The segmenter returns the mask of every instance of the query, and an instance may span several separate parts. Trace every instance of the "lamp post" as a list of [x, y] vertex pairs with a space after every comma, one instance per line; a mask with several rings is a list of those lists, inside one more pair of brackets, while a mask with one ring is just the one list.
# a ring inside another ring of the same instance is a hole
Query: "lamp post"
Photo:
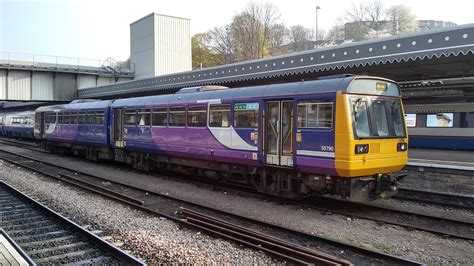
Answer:
[[321, 9], [320, 7], [316, 5], [316, 17], [315, 32], [315, 47], [318, 48], [318, 10]]

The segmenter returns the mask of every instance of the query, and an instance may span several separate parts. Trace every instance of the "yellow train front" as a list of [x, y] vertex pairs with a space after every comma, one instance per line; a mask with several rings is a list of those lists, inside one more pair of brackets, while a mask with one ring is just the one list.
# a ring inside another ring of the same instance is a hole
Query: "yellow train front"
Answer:
[[[319, 172], [327, 173], [325, 177], [319, 175], [313, 169], [314, 175], [309, 174], [304, 177], [304, 184], [314, 192], [321, 194], [327, 194], [338, 195], [345, 199], [352, 201], [366, 201], [376, 198], [386, 198], [397, 193], [397, 181], [404, 177], [400, 172], [407, 162], [408, 158], [407, 154], [408, 142], [400, 91], [398, 85], [392, 81], [380, 78], [359, 76], [350, 78], [346, 85], [341, 81], [342, 89], [337, 92], [335, 97], [334, 128], [334, 146], [330, 143], [326, 145], [320, 142], [328, 141], [321, 137], [322, 130], [314, 130], [297, 129], [298, 150], [311, 150], [310, 146], [317, 149], [321, 145], [321, 150], [311, 152], [301, 153], [302, 155], [325, 156], [332, 157], [334, 164], [334, 171], [331, 171], [331, 163], [324, 169], [319, 169]], [[323, 161], [319, 160], [312, 165], [323, 165]], [[309, 142], [305, 143], [305, 139], [312, 138], [313, 145]], [[311, 171], [310, 166], [302, 172]]]

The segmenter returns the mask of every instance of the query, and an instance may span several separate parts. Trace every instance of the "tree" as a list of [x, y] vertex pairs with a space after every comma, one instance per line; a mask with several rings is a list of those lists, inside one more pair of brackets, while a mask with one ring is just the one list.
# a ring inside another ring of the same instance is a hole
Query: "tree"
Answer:
[[369, 27], [375, 31], [375, 37], [378, 38], [380, 33], [384, 32], [385, 25], [384, 21], [386, 17], [386, 15], [383, 4], [380, 0], [375, 0], [373, 1], [368, 3], [366, 7], [366, 11], [367, 15], [371, 21], [371, 27]]
[[367, 10], [366, 6], [362, 3], [357, 4], [353, 3], [350, 10], [349, 9], [346, 13], [347, 20], [350, 22], [345, 24], [345, 39], [351, 39], [355, 41], [359, 41], [367, 39], [369, 29], [365, 23], [367, 16]]
[[278, 9], [271, 3], [260, 5], [250, 2], [245, 9], [241, 13], [234, 17], [231, 26], [233, 38], [235, 42], [236, 54], [239, 60], [246, 60], [262, 58], [268, 54], [269, 40], [272, 35], [271, 30], [276, 23], [280, 16]]
[[415, 31], [416, 27], [416, 23], [415, 16], [408, 7], [401, 5], [397, 5], [390, 7], [387, 11], [387, 15], [392, 23], [392, 27], [391, 34], [394, 35], [403, 34]]
[[205, 36], [206, 37], [204, 41], [208, 47], [210, 47], [214, 54], [221, 56], [223, 63], [226, 64], [235, 63], [235, 42], [231, 33], [231, 25], [226, 25], [228, 26], [217, 27], [207, 32]]
[[289, 35], [290, 43], [292, 44], [294, 51], [301, 51], [306, 50], [310, 48], [312, 49], [314, 47], [308, 47], [308, 43], [313, 39], [312, 36], [312, 30], [304, 27], [305, 26], [299, 25], [295, 25], [290, 27], [289, 31]]
[[289, 31], [284, 24], [280, 23], [278, 24], [274, 24], [270, 30], [269, 42], [270, 54], [274, 55], [276, 54], [280, 54], [281, 51], [279, 51], [274, 53], [270, 52], [273, 50], [277, 50], [286, 43], [288, 42], [288, 37]]
[[216, 66], [224, 63], [224, 58], [219, 54], [213, 53], [213, 51], [207, 46], [205, 42], [207, 38], [205, 33], [199, 33], [192, 36], [192, 68], [195, 69]]

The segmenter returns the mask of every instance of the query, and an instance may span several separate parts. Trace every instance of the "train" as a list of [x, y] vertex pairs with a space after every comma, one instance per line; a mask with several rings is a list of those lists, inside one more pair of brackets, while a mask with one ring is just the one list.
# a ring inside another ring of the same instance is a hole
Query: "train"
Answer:
[[0, 113], [0, 136], [5, 136], [11, 138], [34, 139], [34, 134], [33, 130], [34, 122], [34, 111], [23, 111], [21, 112], [12, 112]]
[[407, 162], [408, 139], [400, 89], [394, 81], [378, 77], [364, 76], [345, 76], [306, 81], [237, 88], [214, 86], [184, 88], [173, 94], [110, 100], [79, 100], [67, 104], [38, 107], [34, 113], [34, 136], [43, 148], [52, 152], [68, 152], [93, 160], [112, 160], [127, 163], [138, 169], [149, 170], [156, 168], [212, 179], [217, 182], [244, 184], [253, 187], [263, 193], [286, 198], [298, 198], [310, 195], [336, 195], [346, 200], [364, 202], [377, 198], [389, 197], [397, 192], [397, 182], [405, 175], [400, 172]]
[[474, 102], [466, 102], [464, 103], [426, 104], [421, 104], [405, 105], [406, 117], [406, 122], [410, 139], [409, 146], [415, 148], [453, 149], [474, 151]]

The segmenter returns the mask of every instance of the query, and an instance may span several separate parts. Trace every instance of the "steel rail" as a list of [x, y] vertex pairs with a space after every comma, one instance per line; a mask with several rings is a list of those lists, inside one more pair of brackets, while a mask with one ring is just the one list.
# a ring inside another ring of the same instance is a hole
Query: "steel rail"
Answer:
[[[111, 258], [118, 260], [118, 262], [128, 265], [144, 265], [143, 263], [107, 242], [86, 229], [37, 201], [16, 189], [2, 181], [0, 181], [0, 190], [13, 197], [19, 199], [25, 204], [31, 206], [27, 209], [31, 209], [39, 211], [45, 218], [49, 219], [67, 227], [71, 232], [82, 236], [90, 242], [97, 246], [101, 250], [105, 251], [106, 253], [111, 254]], [[59, 258], [63, 256], [72, 256], [68, 253], [61, 255], [56, 255], [55, 257]], [[0, 207], [0, 214], [4, 212], [6, 209]], [[9, 220], [6, 215], [1, 221], [7, 221]], [[44, 258], [41, 258], [41, 261], [48, 261]], [[6, 208], [10, 211], [12, 208]], [[9, 233], [9, 230], [4, 230], [8, 233]], [[27, 255], [28, 253], [32, 251], [26, 251]], [[33, 262], [37, 262], [34, 258]], [[1, 206], [6, 203], [2, 203]], [[20, 248], [21, 244], [19, 244]]]
[[[350, 250], [356, 253], [369, 258], [400, 264], [413, 265], [423, 265], [423, 264], [384, 253], [364, 248], [340, 241], [313, 235], [300, 231], [272, 224], [226, 212], [221, 210], [215, 209], [177, 198], [171, 196], [159, 194], [124, 184], [119, 183], [97, 176], [95, 176], [65, 167], [52, 164], [45, 162], [58, 168], [68, 169], [75, 172], [93, 177], [99, 180], [105, 180], [136, 190], [141, 191], [148, 194], [148, 197], [153, 196], [164, 198], [180, 202], [219, 213], [224, 215], [233, 217], [262, 226], [268, 227], [285, 232], [297, 235], [301, 237], [310, 238], [311, 240], [326, 244], [339, 249]], [[166, 218], [172, 221], [196, 228], [203, 229], [195, 224], [183, 221], [182, 219], [166, 213], [160, 212], [145, 204], [137, 204], [138, 200], [134, 200], [130, 197], [126, 196], [120, 197], [116, 197], [113, 192], [111, 195], [108, 190], [94, 189], [100, 185], [90, 183], [86, 186], [79, 187], [89, 191], [118, 201], [146, 212]], [[23, 157], [32, 160], [43, 162], [42, 160], [38, 160], [30, 157], [16, 154], [17, 156]], [[58, 178], [55, 174], [48, 174], [47, 176]], [[261, 248], [258, 246], [250, 246], [259, 249]], [[17, 166], [22, 164], [20, 162], [16, 162]], [[15, 154], [12, 152], [6, 152], [8, 153]], [[75, 183], [71, 183], [72, 185], [76, 185]], [[277, 255], [275, 252], [271, 254]], [[225, 236], [225, 233], [220, 236]]]

